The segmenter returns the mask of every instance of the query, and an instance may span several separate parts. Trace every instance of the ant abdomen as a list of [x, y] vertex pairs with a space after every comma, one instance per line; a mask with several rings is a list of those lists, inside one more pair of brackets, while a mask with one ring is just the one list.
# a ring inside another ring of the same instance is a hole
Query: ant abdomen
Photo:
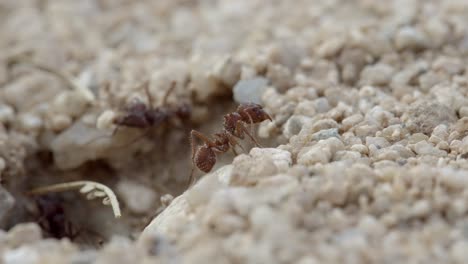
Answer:
[[195, 165], [202, 171], [206, 173], [210, 172], [216, 162], [216, 155], [214, 151], [209, 147], [205, 146], [201, 146], [198, 150], [197, 154], [194, 159]]

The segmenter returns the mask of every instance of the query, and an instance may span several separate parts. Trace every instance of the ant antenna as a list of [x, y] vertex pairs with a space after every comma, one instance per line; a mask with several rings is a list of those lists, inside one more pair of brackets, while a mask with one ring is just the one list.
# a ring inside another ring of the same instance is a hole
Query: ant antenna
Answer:
[[169, 96], [174, 90], [176, 86], [176, 81], [172, 81], [169, 88], [166, 92], [163, 98], [163, 102], [162, 100], [163, 105], [167, 105], [167, 101]]

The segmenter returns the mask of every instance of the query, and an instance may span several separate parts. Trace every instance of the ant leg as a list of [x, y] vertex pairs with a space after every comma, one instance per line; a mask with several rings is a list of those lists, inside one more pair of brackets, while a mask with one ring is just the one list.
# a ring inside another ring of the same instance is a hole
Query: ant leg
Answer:
[[246, 152], [242, 145], [238, 143], [234, 136], [230, 135], [229, 134], [228, 140], [229, 138], [229, 144], [231, 145], [231, 149], [236, 157], [238, 154], [235, 149], [236, 146], [239, 146], [243, 152]]
[[254, 133], [254, 129], [253, 125], [254, 123], [252, 118], [250, 114], [248, 113], [246, 113], [249, 118], [250, 124], [250, 131], [252, 136]]
[[193, 162], [192, 161], [192, 166], [191, 171], [188, 182], [186, 190], [187, 189], [188, 189], [192, 186], [195, 181], [196, 183], [194, 175], [195, 170], [195, 166]]
[[151, 130], [150, 128], [146, 128], [144, 132], [140, 135], [122, 145], [121, 145], [110, 147], [110, 149], [118, 149], [124, 147], [125, 147], [134, 143], [140, 140], [146, 136], [148, 135]]
[[[192, 130], [190, 134], [191, 134], [191, 141], [194, 142], [196, 138], [200, 139], [202, 141], [208, 145], [208, 146], [212, 147], [216, 147], [216, 145], [213, 140], [210, 139], [200, 132], [195, 130]], [[194, 149], [194, 147], [191, 148]]]
[[148, 106], [149, 104], [150, 109], [153, 109], [153, 96], [152, 98], [151, 94], [149, 90], [150, 82], [149, 80], [146, 81], [140, 86], [144, 88], [148, 101]]
[[106, 138], [110, 138], [114, 137], [117, 133], [120, 127], [118, 124], [114, 129], [110, 135], [105, 135], [99, 136], [95, 138], [90, 140], [87, 142], [82, 145], [85, 146], [86, 146], [101, 139]]
[[261, 148], [262, 147], [256, 140], [249, 132], [247, 128], [243, 125], [243, 123], [239, 121], [236, 125], [236, 129], [238, 129], [238, 131], [243, 131], [252, 141], [256, 146]]
[[71, 241], [74, 241], [81, 233], [81, 229], [75, 227], [71, 221], [65, 221], [64, 224], [64, 235], [69, 238], [70, 238]]

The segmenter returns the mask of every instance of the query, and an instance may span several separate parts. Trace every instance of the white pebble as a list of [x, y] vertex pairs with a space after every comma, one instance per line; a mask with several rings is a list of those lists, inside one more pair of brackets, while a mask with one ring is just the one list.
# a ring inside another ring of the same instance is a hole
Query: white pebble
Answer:
[[263, 101], [261, 99], [263, 94], [267, 87], [268, 80], [264, 78], [259, 77], [254, 79], [243, 80], [239, 81], [233, 88], [234, 100], [239, 103], [253, 102], [259, 104]]
[[292, 160], [291, 153], [287, 151], [273, 148], [253, 148], [249, 153], [253, 158], [257, 158], [264, 157], [270, 158], [276, 166], [278, 170], [283, 172], [287, 170], [292, 164]]
[[4, 104], [0, 104], [0, 123], [5, 123], [3, 124], [10, 122], [14, 119], [14, 111], [12, 107], [8, 105]]
[[23, 113], [19, 115], [18, 120], [20, 127], [26, 131], [37, 131], [41, 129], [43, 125], [43, 122], [41, 118], [36, 115], [32, 113]]
[[406, 27], [403, 27], [397, 32], [395, 42], [397, 48], [400, 49], [410, 48], [411, 49], [418, 49], [423, 48], [428, 46], [428, 42], [427, 38], [423, 33], [422, 31], [413, 27], [408, 26], [404, 26]]
[[117, 191], [125, 204], [132, 212], [137, 213], [143, 213], [148, 212], [155, 204], [157, 194], [150, 188], [142, 184], [130, 181], [121, 181], [117, 186]]
[[429, 155], [443, 157], [447, 155], [447, 154], [445, 151], [441, 150], [438, 149], [431, 144], [426, 141], [427, 140], [423, 140], [411, 146], [413, 149], [417, 154], [422, 155]]
[[330, 110], [331, 108], [327, 99], [327, 98], [322, 97], [315, 100], [314, 99], [315, 109], [317, 113], [324, 113]]
[[116, 115], [116, 114], [114, 111], [110, 110], [106, 110], [98, 117], [96, 125], [97, 129], [102, 130], [112, 129], [115, 126], [113, 122], [114, 122]]

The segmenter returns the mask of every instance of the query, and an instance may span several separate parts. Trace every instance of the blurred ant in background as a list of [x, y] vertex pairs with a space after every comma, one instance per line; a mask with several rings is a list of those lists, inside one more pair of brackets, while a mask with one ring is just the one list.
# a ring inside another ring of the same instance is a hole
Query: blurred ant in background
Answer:
[[[178, 121], [183, 124], [187, 122], [191, 117], [191, 106], [187, 103], [182, 103], [174, 106], [167, 103], [170, 95], [174, 90], [176, 86], [176, 82], [172, 81], [169, 88], [162, 99], [162, 104], [156, 107], [152, 105], [153, 99], [149, 91], [149, 81], [145, 81], [139, 88], [144, 88], [148, 101], [148, 105], [136, 99], [123, 109], [124, 113], [114, 118], [111, 122], [117, 126], [112, 133], [112, 136], [116, 134], [120, 127], [138, 128], [146, 130], [141, 135], [119, 147], [124, 147], [136, 141], [145, 136], [150, 132], [152, 128], [156, 128], [166, 125], [178, 126], [173, 122]], [[99, 138], [97, 138], [87, 143], [88, 144]]]

